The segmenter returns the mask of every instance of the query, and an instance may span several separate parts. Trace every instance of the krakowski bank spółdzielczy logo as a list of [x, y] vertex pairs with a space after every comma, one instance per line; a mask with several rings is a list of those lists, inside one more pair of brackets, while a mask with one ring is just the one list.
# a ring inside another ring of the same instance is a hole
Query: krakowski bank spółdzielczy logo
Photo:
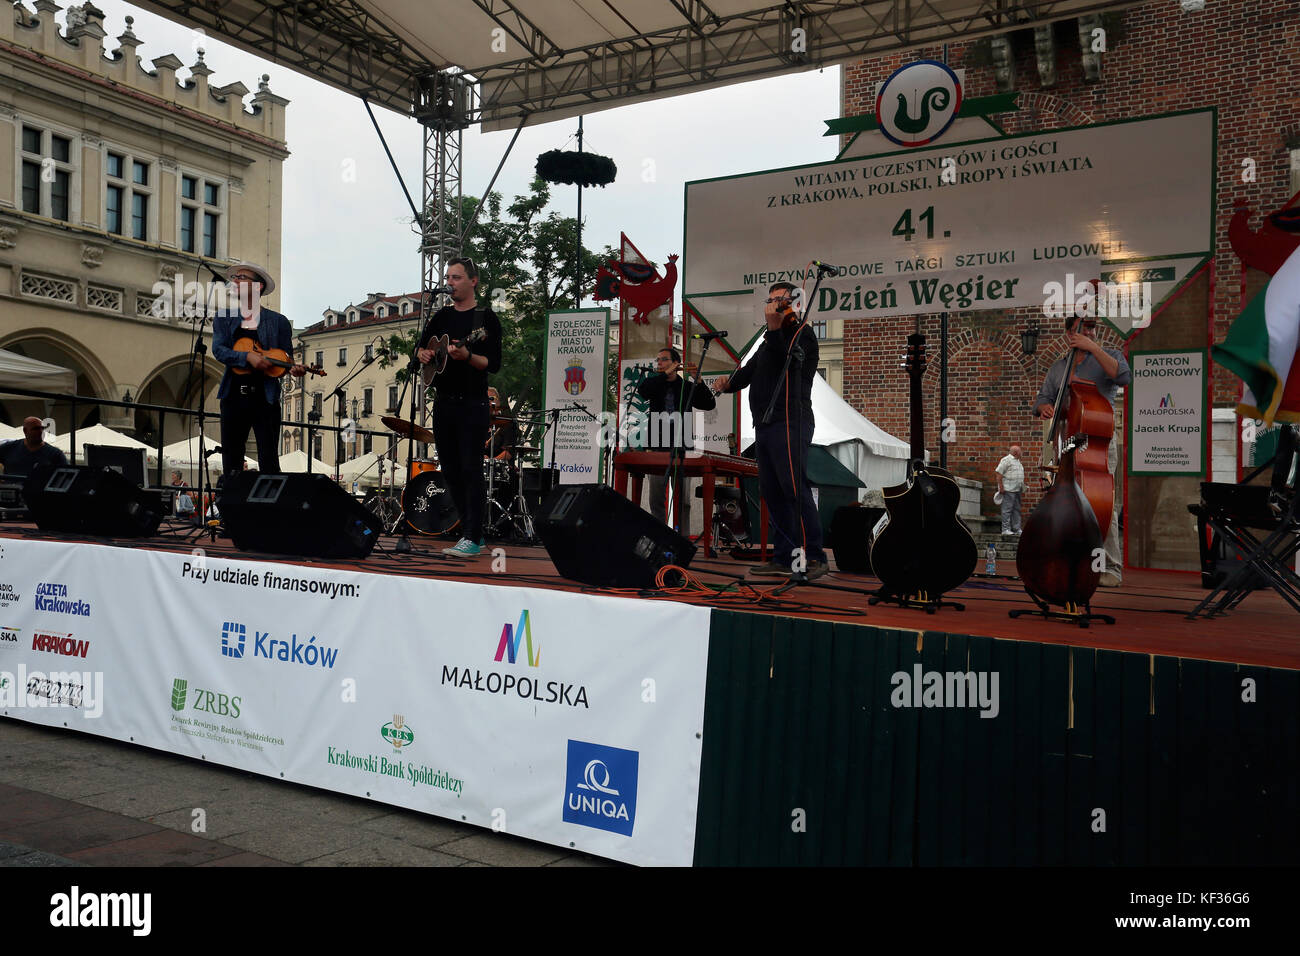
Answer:
[[569, 739], [568, 743], [566, 781], [562, 820], [567, 822], [631, 836], [635, 824], [639, 758], [639, 752]]
[[[317, 635], [312, 635], [304, 641], [295, 633], [287, 640], [276, 638], [270, 632], [253, 629], [251, 657], [296, 663], [311, 667], [333, 668], [339, 653], [338, 649], [317, 644]], [[220, 649], [222, 656], [238, 659], [245, 658], [247, 643], [247, 628], [243, 623], [227, 621], [222, 624]]]

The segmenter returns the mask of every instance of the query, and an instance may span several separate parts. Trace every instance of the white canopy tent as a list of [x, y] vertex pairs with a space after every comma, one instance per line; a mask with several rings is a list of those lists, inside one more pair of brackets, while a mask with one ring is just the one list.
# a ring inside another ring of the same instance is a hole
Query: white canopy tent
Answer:
[[[180, 470], [185, 473], [195, 470], [202, 461], [198, 454], [198, 437], [194, 436], [186, 440], [182, 440], [163, 447], [164, 467], [170, 470]], [[203, 448], [211, 453], [220, 447], [219, 443], [210, 436], [205, 434]], [[212, 456], [215, 460], [213, 467], [215, 473], [219, 475], [221, 468], [220, 452]], [[245, 466], [250, 469], [258, 467], [255, 459], [245, 456]], [[166, 483], [170, 483], [170, 477], [165, 475]], [[189, 481], [191, 476], [187, 475], [186, 480]]]
[[[836, 393], [820, 375], [814, 375], [812, 397], [815, 421], [813, 444], [825, 447], [830, 454], [863, 481], [867, 492], [900, 483], [905, 479], [910, 446], [879, 428], [855, 410]], [[741, 448], [748, 448], [754, 441], [754, 429], [746, 392], [739, 395], [741, 406]]]
[[[90, 426], [78, 428], [75, 433], [76, 441], [76, 453], [79, 459], [85, 455], [85, 445], [98, 445], [142, 449], [150, 453], [148, 457], [151, 464], [156, 464], [158, 454], [147, 445], [102, 424], [96, 424]], [[70, 453], [72, 436], [72, 432], [66, 432], [55, 437], [48, 443], [66, 454]]]
[[0, 442], [23, 438], [24, 435], [21, 426], [11, 426], [0, 422]]
[[374, 452], [370, 452], [344, 462], [339, 467], [340, 479], [347, 485], [355, 481], [366, 486], [387, 485], [391, 476], [395, 476], [396, 486], [405, 485], [405, 475], [401, 464]]
[[44, 391], [73, 393], [76, 387], [75, 373], [68, 369], [5, 350], [0, 350], [0, 383], [9, 386]]
[[[281, 471], [285, 473], [307, 472], [308, 454], [301, 450], [296, 450], [280, 456], [279, 460]], [[311, 472], [322, 474], [333, 477], [334, 473], [333, 466], [328, 465], [318, 459], [311, 458]]]

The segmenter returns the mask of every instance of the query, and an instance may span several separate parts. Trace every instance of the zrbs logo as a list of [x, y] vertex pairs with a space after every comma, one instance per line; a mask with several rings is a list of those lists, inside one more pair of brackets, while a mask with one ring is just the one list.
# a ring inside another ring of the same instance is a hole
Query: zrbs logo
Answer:
[[566, 785], [562, 820], [567, 822], [631, 836], [635, 821], [639, 756], [638, 752], [569, 739], [568, 743]]
[[246, 633], [246, 628], [244, 624], [232, 622], [225, 622], [222, 627], [221, 654], [233, 658], [240, 658], [244, 656]]
[[171, 700], [171, 708], [177, 712], [184, 712], [188, 698], [193, 710], [228, 717], [239, 718], [242, 697], [233, 697], [223, 693], [206, 690], [196, 687], [191, 697], [188, 687], [188, 680], [176, 677], [173, 681]]
[[525, 608], [512, 635], [511, 625], [508, 621], [504, 624], [494, 661], [501, 662], [505, 656], [511, 664], [516, 663], [521, 643], [526, 643], [527, 660], [530, 667], [538, 667], [540, 662], [540, 645], [534, 649], [531, 633], [529, 611]]
[[187, 696], [187, 680], [178, 678], [174, 680], [171, 701], [172, 709], [177, 712], [182, 712], [185, 707]]

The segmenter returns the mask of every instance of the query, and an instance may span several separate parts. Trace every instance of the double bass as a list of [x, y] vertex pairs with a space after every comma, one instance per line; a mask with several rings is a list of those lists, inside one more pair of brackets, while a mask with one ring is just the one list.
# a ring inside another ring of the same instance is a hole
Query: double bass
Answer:
[[[1114, 485], [1107, 465], [1114, 424], [1112, 408], [1094, 384], [1074, 375], [1079, 347], [1070, 350], [1044, 446], [1044, 456], [1055, 445], [1058, 466], [1042, 465], [1049, 476], [1055, 471], [1051, 486], [1025, 523], [1019, 542], [1016, 564], [1023, 586], [1044, 615], [1072, 620], [1087, 628], [1090, 619], [1101, 619], [1113, 623], [1113, 618], [1090, 613], [1089, 603], [1098, 586], [1104, 567], [1104, 538], [1112, 517]], [[1063, 614], [1050, 611], [1051, 604], [1065, 608]], [[1012, 618], [1036, 611], [1010, 611]]]
[[972, 535], [957, 515], [961, 492], [953, 476], [945, 470], [925, 464], [922, 392], [922, 377], [926, 366], [924, 334], [909, 335], [906, 365], [910, 378], [910, 434], [911, 454], [906, 481], [883, 490], [886, 512], [873, 531], [870, 553], [872, 567], [883, 586], [869, 602], [896, 601], [905, 607], [922, 607], [930, 614], [943, 604], [941, 596], [964, 583], [974, 571], [979, 555]]

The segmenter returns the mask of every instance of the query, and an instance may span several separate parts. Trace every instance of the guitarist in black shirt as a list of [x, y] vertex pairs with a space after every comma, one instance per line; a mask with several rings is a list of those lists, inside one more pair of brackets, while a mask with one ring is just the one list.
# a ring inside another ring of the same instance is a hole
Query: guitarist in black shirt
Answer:
[[427, 372], [444, 361], [439, 348], [441, 336], [448, 336], [444, 368], [433, 377], [436, 394], [432, 423], [441, 471], [462, 520], [462, 537], [455, 546], [443, 550], [446, 555], [470, 559], [481, 554], [486, 491], [483, 476], [483, 450], [489, 431], [488, 374], [498, 373], [501, 363], [501, 325], [493, 310], [479, 307], [475, 296], [480, 275], [472, 258], [451, 259], [444, 278], [451, 291], [452, 305], [443, 307], [430, 318], [418, 341], [417, 356]]

